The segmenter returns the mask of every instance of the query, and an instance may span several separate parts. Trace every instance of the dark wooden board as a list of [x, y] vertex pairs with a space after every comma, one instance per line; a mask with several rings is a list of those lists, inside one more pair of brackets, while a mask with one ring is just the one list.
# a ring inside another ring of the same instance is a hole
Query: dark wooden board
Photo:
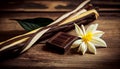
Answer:
[[[84, 55], [82, 55], [69, 51], [67, 54], [61, 55], [57, 53], [52, 52], [51, 50], [47, 49], [46, 48], [44, 44], [35, 44], [33, 47], [23, 54], [18, 56], [18, 57], [7, 59], [3, 61], [0, 61], [0, 69], [5, 68], [25, 69], [28, 68], [32, 69], [36, 68], [40, 69], [41, 68], [49, 68], [56, 69], [60, 67], [62, 68], [64, 68], [62, 67], [71, 69], [75, 68], [82, 69], [119, 69], [120, 67], [120, 23], [120, 12], [119, 14], [120, 9], [118, 6], [120, 5], [119, 2], [120, 4], [119, 0], [109, 0], [109, 3], [107, 3], [107, 0], [101, 0], [97, 1], [93, 0], [93, 3], [96, 5], [101, 7], [100, 17], [95, 21], [94, 22], [89, 24], [98, 23], [99, 25], [98, 29], [104, 31], [105, 33], [102, 38], [106, 41], [108, 47], [106, 48], [97, 48], [97, 54], [95, 55], [87, 53]], [[24, 19], [28, 18], [45, 17], [55, 19], [57, 18], [68, 11], [72, 10], [74, 8], [79, 4], [80, 0], [37, 0], [20, 0], [22, 1], [10, 0], [14, 2], [11, 2], [7, 0], [0, 2], [1, 7], [0, 12], [0, 41], [2, 41], [17, 35], [22, 34], [26, 32], [16, 21], [10, 19]], [[49, 8], [39, 8], [34, 5], [31, 4], [34, 4], [33, 3], [38, 4], [42, 3], [46, 5], [46, 3]], [[56, 9], [53, 7], [60, 5], [58, 4], [62, 5], [62, 8]], [[73, 30], [68, 33], [71, 34], [76, 35], [74, 30]], [[9, 7], [10, 5], [6, 3], [10, 2], [14, 7]], [[48, 6], [48, 4], [54, 4], [54, 6]], [[68, 6], [68, 4], [72, 4], [74, 6]], [[15, 5], [19, 3], [21, 5], [15, 6]], [[34, 6], [33, 8], [29, 7], [30, 5]], [[27, 7], [23, 7], [23, 5], [26, 6], [28, 6]], [[63, 8], [63, 5], [67, 5], [65, 6]], [[87, 27], [88, 25], [84, 26]], [[6, 5], [6, 6], [3, 5], [7, 4]], [[103, 6], [101, 5], [104, 4]]]
[[[83, 1], [85, 0], [2, 0], [4, 1], [0, 1], [0, 11], [5, 12], [13, 11], [17, 12], [15, 11], [20, 12], [54, 12], [52, 11], [61, 12], [59, 11], [63, 12], [66, 11], [70, 11], [70, 10], [75, 8], [76, 7]], [[91, 3], [95, 6], [100, 8], [100, 11], [120, 11], [120, 1], [118, 0], [109, 0], [109, 3], [108, 0], [96, 0], [98, 1], [94, 0], [91, 0]]]
[[[108, 47], [106, 48], [97, 48], [97, 54], [95, 55], [87, 53], [84, 55], [80, 55], [76, 53], [72, 53], [70, 52], [67, 54], [62, 55], [55, 53], [51, 52], [53, 51], [46, 50], [44, 45], [38, 44], [35, 45], [29, 50], [25, 53], [15, 58], [3, 61], [4, 62], [0, 62], [0, 67], [13, 67], [28, 68], [26, 67], [32, 68], [36, 68], [43, 67], [41, 68], [52, 67], [68, 67], [73, 68], [73, 67], [89, 69], [113, 69], [120, 68], [119, 66], [120, 64], [120, 31], [120, 27], [119, 22], [120, 22], [119, 18], [120, 16], [118, 14], [120, 13], [101, 13], [101, 15], [98, 20], [92, 23], [99, 23], [99, 25], [98, 29], [104, 31], [105, 33], [103, 37], [102, 37], [106, 42]], [[44, 13], [46, 16], [53, 18], [53, 19], [59, 17], [57, 16], [62, 15], [58, 13], [54, 13], [50, 14], [51, 16], [47, 16], [49, 15], [49, 13]], [[10, 35], [5, 33], [5, 31], [4, 29], [4, 33], [1, 33], [2, 34], [6, 34], [1, 36], [0, 37], [1, 38], [7, 37]], [[18, 14], [14, 13], [17, 15], [9, 15], [8, 18], [10, 18], [10, 16], [15, 17], [17, 18], [20, 13]], [[27, 15], [27, 17], [38, 17], [35, 15], [33, 16], [32, 13], [31, 15]], [[75, 35], [73, 30], [69, 33]], [[23, 17], [23, 19], [25, 15], [22, 15], [23, 14], [22, 12], [20, 17]], [[12, 23], [9, 21], [4, 24]], [[8, 17], [6, 16], [2, 18], [5, 19]], [[9, 31], [9, 27], [6, 31], [7, 32]], [[16, 22], [12, 24], [16, 25]], [[14, 27], [10, 26], [8, 26], [12, 28]], [[21, 29], [22, 28], [18, 29], [21, 30]], [[15, 35], [15, 33], [12, 34]], [[18, 34], [17, 32], [16, 35]], [[41, 13], [40, 15], [42, 15]], [[18, 24], [17, 26], [19, 26]], [[87, 25], [86, 26], [87, 28]], [[2, 30], [0, 31], [1, 32]]]

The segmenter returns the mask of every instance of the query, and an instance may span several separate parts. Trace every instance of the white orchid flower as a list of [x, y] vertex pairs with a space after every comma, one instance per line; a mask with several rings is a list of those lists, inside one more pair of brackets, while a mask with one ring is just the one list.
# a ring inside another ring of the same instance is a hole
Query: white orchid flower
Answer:
[[82, 54], [86, 54], [85, 53], [87, 50], [88, 47], [89, 52], [96, 54], [96, 47], [107, 47], [106, 43], [105, 42], [105, 41], [100, 38], [104, 33], [103, 31], [96, 30], [98, 26], [98, 24], [94, 24], [89, 26], [86, 31], [83, 25], [81, 25], [81, 29], [76, 23], [75, 25], [75, 30], [77, 34], [81, 39], [77, 40], [72, 44], [71, 48], [75, 48], [79, 46], [78, 51], [79, 53], [81, 50]]

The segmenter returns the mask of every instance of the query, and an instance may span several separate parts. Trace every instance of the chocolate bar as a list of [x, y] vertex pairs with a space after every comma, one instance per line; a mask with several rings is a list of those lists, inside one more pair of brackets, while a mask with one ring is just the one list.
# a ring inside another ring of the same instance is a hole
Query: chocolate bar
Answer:
[[68, 34], [63, 32], [61, 32], [57, 33], [57, 34], [47, 41], [46, 46], [47, 46], [53, 50], [54, 50], [58, 51], [56, 52], [62, 54], [68, 51], [70, 47], [75, 40], [79, 39], [79, 37]]

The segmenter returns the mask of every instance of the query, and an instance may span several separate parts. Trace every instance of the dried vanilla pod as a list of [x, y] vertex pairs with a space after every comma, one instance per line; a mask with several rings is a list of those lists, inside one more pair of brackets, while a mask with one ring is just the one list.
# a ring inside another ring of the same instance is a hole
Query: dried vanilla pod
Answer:
[[22, 43], [28, 39], [30, 39], [28, 38], [32, 36], [30, 35], [32, 35], [37, 31], [40, 29], [41, 28], [34, 30], [25, 34], [17, 36], [2, 42], [0, 42], [0, 51], [2, 51], [8, 48], [13, 47]]
[[[23, 44], [23, 50], [20, 50], [23, 52], [30, 48], [37, 40], [42, 40], [48, 38], [49, 38], [55, 34], [56, 33], [63, 30], [64, 29], [66, 30], [63, 32], [66, 32], [72, 29], [73, 29], [74, 25], [72, 24], [77, 23], [78, 25], [85, 24], [89, 23], [95, 20], [98, 16], [98, 15], [97, 11], [93, 8], [87, 9], [89, 10], [83, 11], [81, 13], [81, 9], [82, 11], [86, 5], [87, 6], [90, 1], [88, 0], [87, 0], [81, 4], [74, 10], [63, 15], [57, 19], [52, 23], [49, 25], [41, 29], [34, 30], [34, 33], [32, 30], [30, 34], [26, 34], [26, 35], [24, 34], [22, 35], [25, 35], [24, 38], [26, 38], [25, 42], [23, 42], [21, 41], [23, 39], [18, 40], [19, 41], [20, 41], [22, 42], [17, 43], [20, 44], [20, 43]], [[5, 49], [5, 46], [9, 46], [10, 45], [6, 43], [9, 41], [17, 39], [16, 40], [16, 42], [19, 37], [20, 38], [22, 38], [24, 37], [22, 36], [15, 38], [12, 38], [1, 43], [0, 44], [1, 47], [0, 48], [0, 52], [5, 50], [9, 49], [9, 47]], [[44, 33], [41, 34], [45, 34], [44, 35], [40, 37], [39, 35], [40, 35], [42, 30], [43, 31], [46, 30]], [[15, 42], [9, 43], [14, 45], [10, 47], [12, 47], [16, 46], [16, 44], [12, 44]], [[30, 44], [31, 40], [32, 42], [34, 43]], [[34, 38], [38, 38], [39, 39], [34, 39]], [[4, 44], [4, 48], [2, 45]]]
[[52, 28], [47, 32], [39, 39], [40, 41], [45, 39], [49, 38], [54, 35], [58, 32], [60, 31], [64, 32], [68, 32], [70, 30], [74, 29], [74, 25], [73, 24], [75, 23], [79, 25], [84, 24], [84, 25], [89, 23], [95, 20], [96, 18], [94, 13], [93, 13], [89, 15], [84, 18], [79, 19], [75, 21], [71, 22], [68, 24], [60, 26], [57, 26]]

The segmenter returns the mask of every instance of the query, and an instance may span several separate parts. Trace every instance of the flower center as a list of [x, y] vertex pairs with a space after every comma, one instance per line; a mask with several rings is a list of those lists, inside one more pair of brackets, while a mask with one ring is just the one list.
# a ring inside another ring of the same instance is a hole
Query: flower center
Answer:
[[82, 36], [82, 38], [84, 42], [88, 42], [88, 41], [92, 40], [92, 38], [93, 34], [90, 32], [86, 34], [87, 35]]

